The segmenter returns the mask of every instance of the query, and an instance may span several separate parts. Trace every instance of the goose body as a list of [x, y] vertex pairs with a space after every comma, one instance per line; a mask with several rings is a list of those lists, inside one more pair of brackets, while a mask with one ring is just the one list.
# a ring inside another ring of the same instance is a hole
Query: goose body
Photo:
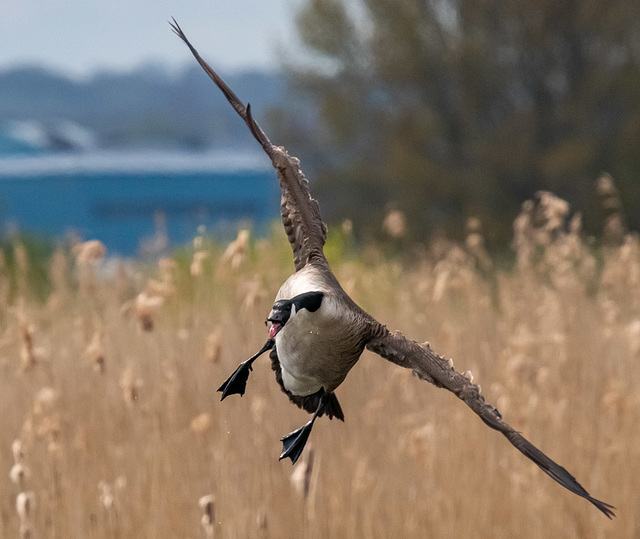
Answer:
[[313, 312], [303, 308], [297, 311], [295, 305], [288, 321], [275, 336], [275, 349], [281, 365], [283, 387], [295, 396], [308, 396], [322, 389], [326, 392], [334, 391], [343, 381], [364, 350], [366, 342], [360, 327], [364, 319], [360, 313], [352, 309], [350, 303], [345, 300], [347, 296], [328, 269], [312, 264], [307, 264], [304, 268], [290, 276], [277, 293], [275, 301], [288, 300], [309, 292], [319, 292], [323, 294], [320, 307]]
[[504, 421], [497, 409], [487, 403], [478, 386], [456, 371], [448, 361], [433, 352], [427, 343], [421, 344], [389, 330], [360, 308], [345, 292], [332, 272], [323, 252], [327, 228], [322, 219], [317, 202], [312, 198], [297, 158], [290, 156], [284, 148], [273, 145], [251, 115], [250, 105], [245, 106], [213, 69], [203, 60], [174, 20], [171, 27], [188, 47], [198, 62], [243, 120], [269, 157], [277, 173], [282, 192], [281, 207], [282, 222], [293, 251], [295, 271], [280, 288], [267, 319], [271, 324], [267, 341], [259, 352], [241, 364], [219, 389], [223, 399], [232, 394], [244, 394], [253, 362], [264, 352], [269, 351], [277, 382], [293, 403], [314, 415], [308, 423], [284, 437], [281, 458], [290, 458], [294, 464], [301, 454], [316, 419], [321, 416], [344, 418], [335, 392], [366, 348], [398, 366], [410, 369], [421, 379], [449, 391], [465, 403], [488, 426], [504, 435], [513, 446], [563, 487], [588, 501], [609, 518], [615, 516], [610, 505], [592, 497], [567, 470], [552, 460]]

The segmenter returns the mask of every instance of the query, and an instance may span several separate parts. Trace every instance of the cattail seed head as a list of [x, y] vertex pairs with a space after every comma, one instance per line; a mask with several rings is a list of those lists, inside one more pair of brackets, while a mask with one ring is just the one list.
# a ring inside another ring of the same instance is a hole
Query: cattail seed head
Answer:
[[115, 502], [115, 496], [112, 487], [105, 481], [99, 481], [98, 488], [100, 492], [99, 499], [102, 506], [109, 512], [114, 506]]
[[201, 524], [207, 537], [214, 537], [215, 513], [214, 505], [215, 499], [213, 495], [204, 495], [199, 500], [199, 506], [205, 511], [201, 519]]
[[9, 475], [12, 482], [17, 485], [21, 488], [23, 488], [25, 481], [29, 478], [30, 474], [30, 470], [27, 466], [22, 463], [16, 463], [11, 469]]
[[143, 291], [133, 300], [126, 302], [121, 308], [121, 312], [126, 316], [133, 314], [136, 318], [142, 331], [153, 331], [155, 316], [160, 308], [164, 303], [164, 297], [159, 295], [150, 295], [147, 291]]
[[240, 230], [237, 239], [229, 244], [222, 257], [222, 262], [227, 263], [231, 266], [232, 269], [238, 269], [243, 264], [247, 257], [248, 253], [250, 235], [248, 230]]
[[25, 523], [30, 521], [36, 506], [35, 494], [31, 491], [22, 492], [17, 495], [16, 502], [16, 509], [19, 516], [22, 522]]
[[73, 253], [78, 264], [82, 266], [84, 265], [97, 263], [104, 259], [106, 255], [106, 247], [99, 240], [91, 240], [78, 244], [73, 247]]
[[407, 223], [405, 213], [399, 210], [391, 210], [386, 216], [383, 221], [382, 228], [387, 235], [394, 239], [399, 239], [407, 235]]
[[59, 397], [59, 393], [52, 387], [46, 386], [39, 390], [34, 399], [34, 410], [33, 408], [34, 415], [42, 415], [52, 412], [55, 407]]
[[22, 443], [20, 439], [17, 439], [12, 442], [12, 446], [11, 446], [14, 459], [16, 464], [24, 462], [25, 453], [24, 452], [24, 448]]
[[122, 391], [125, 402], [129, 407], [133, 406], [138, 399], [140, 394], [140, 391], [144, 384], [143, 380], [135, 375], [131, 367], [127, 367], [121, 376], [119, 384]]
[[106, 481], [100, 481], [98, 485], [98, 489], [100, 493], [99, 498], [100, 503], [106, 511], [110, 511], [114, 509], [117, 509], [119, 504], [118, 495], [126, 486], [127, 482], [126, 477], [122, 476], [118, 476], [112, 485]]
[[191, 420], [190, 425], [190, 431], [197, 433], [202, 433], [206, 431], [210, 428], [211, 424], [211, 418], [210, 414], [206, 413], [202, 413], [197, 416]]
[[294, 470], [290, 478], [292, 484], [296, 491], [305, 499], [308, 497], [311, 485], [312, 471], [313, 473], [314, 453], [312, 448], [307, 451], [306, 457]]
[[24, 300], [20, 298], [17, 303], [17, 310], [18, 325], [20, 332], [20, 355], [22, 370], [25, 372], [31, 370], [38, 362], [42, 353], [34, 344], [34, 340], [35, 326], [30, 322], [26, 307]]
[[222, 344], [222, 332], [220, 328], [217, 328], [208, 335], [205, 350], [205, 356], [206, 360], [214, 364], [219, 362], [221, 354]]
[[208, 252], [204, 251], [196, 251], [193, 256], [193, 259], [190, 267], [190, 271], [192, 276], [197, 277], [202, 276], [204, 272], [204, 263], [210, 256]]
[[103, 374], [105, 370], [105, 352], [103, 342], [103, 331], [99, 328], [94, 334], [91, 340], [87, 346], [85, 352], [91, 361], [95, 370], [100, 373]]
[[347, 219], [343, 220], [341, 225], [342, 233], [346, 236], [351, 236], [353, 233], [353, 224], [351, 220], [350, 219]]

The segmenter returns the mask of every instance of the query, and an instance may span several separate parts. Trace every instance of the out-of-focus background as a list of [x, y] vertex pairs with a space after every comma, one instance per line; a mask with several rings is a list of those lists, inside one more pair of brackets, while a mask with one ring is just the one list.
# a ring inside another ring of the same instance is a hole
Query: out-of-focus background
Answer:
[[[634, 1], [360, 0], [113, 1], [107, 3], [22, 0], [3, 5], [0, 32], [0, 475], [0, 538], [272, 537], [613, 538], [640, 536], [640, 238], [636, 232], [640, 223], [640, 13]], [[616, 506], [617, 519], [610, 521], [584, 500], [559, 487], [455, 398], [367, 351], [337, 391], [347, 422], [320, 420], [298, 465], [279, 462], [280, 438], [309, 419], [282, 394], [265, 359], [257, 360], [245, 394], [219, 403], [216, 388], [267, 339], [264, 321], [279, 286], [293, 270], [291, 251], [278, 220], [279, 190], [273, 169], [239, 119], [166, 23], [174, 15], [198, 50], [246, 102], [272, 140], [298, 156], [330, 227], [324, 252], [343, 287], [368, 313], [453, 359], [458, 372], [468, 371], [508, 422], [567, 469], [596, 497]]]
[[123, 255], [158, 254], [192, 239], [202, 225], [228, 239], [237, 233], [238, 221], [262, 231], [277, 215], [279, 192], [268, 160], [250, 140], [243, 125], [197, 65], [184, 45], [170, 30], [168, 20], [173, 16], [183, 25], [206, 58], [227, 77], [229, 83], [254, 104], [262, 117], [288, 100], [278, 49], [296, 41], [293, 9], [283, 1], [265, 3], [254, 1], [197, 3], [139, 1], [104, 4], [80, 2], [20, 2], [5, 8], [0, 39], [0, 220], [5, 238], [22, 233], [47, 239], [68, 237], [101, 238], [111, 253]]
[[[243, 99], [252, 102], [255, 113], [273, 140], [299, 155], [330, 223], [351, 219], [359, 239], [375, 237], [385, 214], [398, 209], [407, 216], [409, 238], [423, 241], [439, 233], [461, 238], [468, 218], [479, 218], [490, 248], [502, 248], [510, 242], [511, 224], [523, 201], [542, 189], [552, 191], [582, 213], [586, 232], [597, 235], [602, 223], [594, 182], [603, 171], [614, 175], [630, 226], [637, 229], [640, 200], [640, 15], [633, 1], [525, 2], [507, 6], [499, 2], [341, 1], [197, 3], [135, 1], [98, 5], [79, 1], [42, 3], [28, 0], [7, 7], [3, 14], [0, 51], [0, 176], [3, 184], [0, 216], [5, 233], [17, 230], [60, 233], [74, 229], [81, 237], [102, 236], [114, 250], [133, 255], [143, 239], [165, 231], [170, 241], [184, 241], [199, 225], [226, 226], [227, 235], [238, 219], [251, 220], [259, 230], [272, 214], [278, 187], [268, 180], [271, 169], [242, 124], [170, 30], [166, 20], [174, 15], [204, 57], [221, 72]], [[123, 243], [113, 231], [117, 220], [137, 239]], [[237, 181], [237, 172], [262, 176], [256, 183]], [[251, 194], [267, 199], [268, 208], [257, 205]], [[221, 194], [233, 184], [235, 196]], [[169, 186], [179, 182], [188, 175], [174, 193]]]

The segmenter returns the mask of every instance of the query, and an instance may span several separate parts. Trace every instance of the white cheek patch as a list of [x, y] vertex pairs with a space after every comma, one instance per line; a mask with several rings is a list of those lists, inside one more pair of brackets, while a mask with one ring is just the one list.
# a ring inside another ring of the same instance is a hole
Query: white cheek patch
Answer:
[[290, 318], [292, 318], [296, 313], [296, 308], [295, 304], [292, 303], [291, 305], [291, 309]]

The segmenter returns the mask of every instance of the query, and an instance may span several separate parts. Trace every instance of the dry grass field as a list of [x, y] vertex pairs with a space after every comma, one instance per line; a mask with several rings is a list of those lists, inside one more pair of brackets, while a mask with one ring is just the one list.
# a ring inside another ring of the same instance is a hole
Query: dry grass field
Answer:
[[536, 537], [605, 538], [640, 537], [640, 286], [640, 243], [637, 237], [613, 232], [597, 250], [582, 239], [576, 218], [565, 227], [566, 208], [550, 196], [538, 220], [528, 206], [514, 226], [517, 262], [511, 270], [494, 270], [473, 225], [464, 246], [440, 243], [402, 263], [371, 246], [355, 254], [348, 246], [348, 235], [335, 233], [326, 249], [333, 268], [347, 291], [370, 313], [413, 339], [430, 340], [435, 350], [454, 358], [457, 371], [471, 370], [488, 401], [497, 406], [508, 422], [576, 476], [593, 495], [615, 506], [618, 517], [610, 522], [589, 503], [561, 488], [481, 421], [456, 398], [367, 352], [337, 392], [347, 422], [319, 420], [300, 463], [279, 462], [280, 437], [303, 424], [309, 417], [289, 403], [276, 384], [267, 358], [257, 360], [244, 397], [234, 396], [220, 403], [216, 389], [240, 362], [258, 350], [267, 337], [264, 321], [278, 287], [292, 270], [291, 253], [280, 229], [271, 241], [241, 237], [224, 253], [205, 238], [196, 238], [193, 247], [152, 268], [137, 264], [104, 263], [100, 244], [81, 244], [71, 253], [57, 252], [50, 262], [51, 293], [43, 303], [31, 289], [32, 264], [21, 245], [14, 246], [15, 273], [5, 264], [0, 276], [0, 471], [0, 537], [66, 538], [235, 538]]

